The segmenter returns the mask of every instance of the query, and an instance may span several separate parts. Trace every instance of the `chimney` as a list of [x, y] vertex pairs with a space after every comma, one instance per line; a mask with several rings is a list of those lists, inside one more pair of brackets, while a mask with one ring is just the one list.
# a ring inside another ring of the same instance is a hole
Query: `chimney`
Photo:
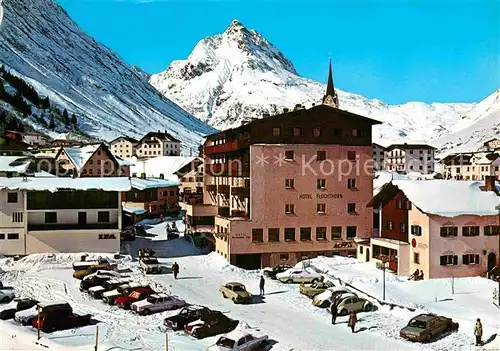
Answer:
[[289, 108], [283, 108], [283, 113], [288, 113], [289, 112]]
[[162, 173], [160, 173], [159, 177], [160, 179], [164, 179], [164, 174]]
[[492, 191], [496, 192], [495, 177], [496, 176], [485, 176], [485, 190], [488, 191]]
[[141, 173], [141, 178], [144, 179], [146, 178], [146, 173]]
[[315, 105], [314, 101], [312, 104], [312, 107], [316, 106]]

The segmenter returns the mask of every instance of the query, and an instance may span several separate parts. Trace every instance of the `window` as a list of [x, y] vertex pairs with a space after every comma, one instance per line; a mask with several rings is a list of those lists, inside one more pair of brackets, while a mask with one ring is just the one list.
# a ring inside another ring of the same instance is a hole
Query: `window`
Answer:
[[18, 240], [19, 238], [19, 234], [17, 233], [8, 233], [7, 235], [7, 239], [10, 240]]
[[357, 137], [359, 134], [358, 129], [354, 128], [353, 130], [352, 128], [351, 134], [353, 137]]
[[325, 189], [326, 187], [326, 179], [317, 179], [317, 189]]
[[313, 128], [313, 136], [316, 137], [320, 137], [321, 135], [321, 129], [319, 128]]
[[285, 160], [293, 160], [294, 158], [294, 151], [292, 150], [286, 150], [285, 153]]
[[295, 209], [294, 204], [285, 204], [285, 214], [293, 214], [295, 213]]
[[108, 211], [99, 211], [98, 213], [98, 217], [97, 221], [101, 223], [109, 223], [110, 221], [110, 215]]
[[163, 191], [163, 195], [164, 197], [168, 196], [168, 191]]
[[46, 212], [45, 215], [45, 223], [57, 223], [57, 212]]
[[462, 229], [462, 235], [465, 236], [479, 236], [479, 226], [464, 226]]
[[456, 236], [458, 235], [458, 227], [441, 227], [440, 230], [440, 235], [441, 237]]
[[340, 226], [332, 226], [331, 229], [331, 238], [332, 240], [337, 239], [341, 239], [342, 237], [342, 227]]
[[272, 130], [273, 137], [274, 136], [280, 136], [281, 134], [281, 128], [277, 127], [273, 127]]
[[327, 228], [325, 227], [317, 227], [316, 230], [316, 240], [321, 241], [326, 240], [326, 236]]
[[354, 203], [348, 203], [347, 208], [348, 213], [355, 213], [356, 211], [356, 204]]
[[174, 192], [172, 189], [169, 194], [169, 196], [174, 196]]
[[317, 161], [322, 161], [326, 159], [326, 151], [317, 151]]
[[326, 213], [326, 204], [317, 204], [317, 212], [318, 214], [322, 214]]
[[346, 231], [346, 235], [347, 239], [355, 238], [357, 234], [357, 227], [355, 226], [347, 226]]
[[11, 203], [17, 203], [18, 201], [18, 194], [13, 192], [9, 192], [8, 195], [8, 201], [6, 202]]
[[456, 255], [444, 255], [440, 256], [440, 264], [441, 266], [454, 265], [458, 265], [458, 256]]
[[300, 240], [303, 241], [311, 241], [311, 228], [309, 227], [303, 227], [301, 228], [300, 229]]
[[357, 160], [356, 159], [356, 152], [354, 151], [347, 151], [347, 159], [351, 161]]
[[397, 209], [402, 209], [403, 205], [402, 207], [402, 200], [397, 200], [396, 205]]
[[393, 222], [391, 221], [387, 221], [386, 224], [386, 228], [389, 230], [393, 230]]
[[337, 128], [334, 128], [333, 131], [333, 135], [334, 137], [338, 137], [341, 136], [341, 129]]
[[263, 242], [263, 229], [252, 229], [252, 242]]
[[0, 233], [0, 240], [4, 240], [5, 238], [5, 234], [4, 233]]
[[401, 233], [405, 233], [406, 231], [406, 224], [403, 222], [401, 222], [400, 225], [400, 231]]
[[421, 236], [422, 234], [422, 227], [418, 225], [412, 225], [411, 228], [411, 234], [417, 236]]
[[348, 189], [355, 189], [356, 187], [356, 179], [348, 179], [348, 183], [347, 185]]
[[489, 225], [491, 226], [485, 226], [484, 229], [484, 235], [487, 236], [494, 236], [499, 235], [499, 226]]
[[360, 246], [360, 248], [359, 253], [362, 254], [363, 254], [363, 246]]
[[294, 127], [293, 130], [293, 136], [300, 136], [302, 135], [302, 131], [300, 127]]
[[479, 264], [479, 255], [477, 254], [466, 254], [462, 256], [462, 263], [465, 265]]
[[269, 228], [268, 231], [268, 241], [271, 242], [279, 242], [279, 228]]
[[412, 154], [413, 154], [413, 150], [409, 150], [409, 153]]
[[12, 213], [12, 222], [15, 223], [19, 223], [23, 222], [23, 213], [21, 212], [16, 212]]
[[420, 258], [419, 253], [414, 252], [413, 259], [413, 263], [418, 264], [420, 263]]
[[295, 241], [295, 228], [285, 228], [284, 232], [285, 236], [285, 241]]
[[294, 179], [286, 179], [285, 182], [285, 188], [288, 189], [293, 189], [294, 187]]
[[280, 254], [280, 260], [283, 261], [287, 261], [289, 259], [289, 255], [287, 254]]
[[404, 202], [405, 208], [405, 209], [410, 210], [411, 208], [411, 202], [407, 200]]

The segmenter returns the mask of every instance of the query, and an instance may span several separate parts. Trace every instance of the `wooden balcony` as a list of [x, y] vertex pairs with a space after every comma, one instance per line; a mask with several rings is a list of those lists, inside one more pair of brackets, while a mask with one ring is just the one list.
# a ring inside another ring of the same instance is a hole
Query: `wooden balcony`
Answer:
[[218, 215], [224, 217], [229, 217], [230, 215], [230, 208], [228, 207], [219, 207], [218, 210]]
[[201, 194], [184, 194], [181, 199], [184, 203], [191, 205], [203, 204], [203, 195]]
[[217, 185], [213, 184], [208, 185], [206, 186], [206, 190], [209, 192], [217, 193]]
[[207, 155], [218, 154], [222, 154], [238, 150], [244, 148], [248, 147], [250, 144], [250, 138], [241, 138], [243, 139], [231, 140], [223, 144], [206, 146], [204, 148], [204, 154]]
[[229, 195], [230, 191], [230, 187], [229, 185], [225, 185], [219, 184], [217, 188], [218, 193], [225, 194], [225, 195]]
[[249, 218], [248, 213], [246, 211], [238, 210], [235, 210], [231, 211], [231, 217], [248, 218]]
[[250, 191], [249, 187], [232, 187], [231, 190], [231, 195], [237, 196], [241, 198], [249, 198], [250, 196]]
[[231, 176], [242, 177], [249, 176], [249, 172], [250, 168], [249, 166], [249, 162], [245, 161], [233, 161], [225, 163], [207, 164], [205, 167], [205, 172], [210, 175], [215, 176]]

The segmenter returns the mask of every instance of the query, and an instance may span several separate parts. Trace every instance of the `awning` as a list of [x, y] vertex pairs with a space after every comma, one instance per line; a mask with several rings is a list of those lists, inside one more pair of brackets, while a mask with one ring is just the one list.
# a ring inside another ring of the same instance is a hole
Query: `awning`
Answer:
[[146, 210], [142, 208], [132, 207], [123, 206], [123, 211], [130, 214], [140, 215], [146, 213]]

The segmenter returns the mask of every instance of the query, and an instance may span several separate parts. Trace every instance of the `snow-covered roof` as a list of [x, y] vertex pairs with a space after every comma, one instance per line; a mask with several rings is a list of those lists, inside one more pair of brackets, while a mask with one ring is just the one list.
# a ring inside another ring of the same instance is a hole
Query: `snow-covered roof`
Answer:
[[[391, 181], [397, 187], [404, 192], [406, 196], [412, 203], [415, 206], [425, 213], [448, 217], [453, 217], [461, 215], [478, 215], [482, 216], [491, 215], [498, 215], [498, 211], [494, 208], [500, 204], [500, 197], [494, 191], [486, 191], [481, 189], [484, 185], [484, 181], [427, 180], [420, 180], [416, 181], [406, 180]], [[500, 186], [496, 183], [497, 188], [500, 192]]]
[[120, 166], [134, 166], [134, 163], [130, 161], [114, 155], [115, 158]]
[[233, 330], [225, 335], [225, 337], [234, 341], [237, 341], [245, 337], [250, 334], [248, 332], [241, 330]]
[[54, 192], [60, 190], [92, 190], [115, 191], [127, 191], [131, 190], [131, 183], [128, 177], [94, 177], [80, 178], [58, 177], [16, 177], [10, 178], [4, 177], [0, 177], [0, 190], [16, 190], [39, 191], [49, 191]]
[[400, 174], [396, 172], [382, 171], [378, 171], [375, 173], [375, 177], [373, 183], [373, 194], [374, 196], [378, 194], [378, 193], [384, 185], [392, 181], [393, 180], [406, 180], [411, 179], [406, 175]]
[[127, 206], [123, 206], [122, 208], [124, 212], [132, 214], [139, 215], [143, 214], [147, 211], [143, 208], [133, 207]]
[[131, 167], [131, 173], [135, 173], [138, 175], [145, 173], [147, 177], [159, 177], [161, 173], [167, 178], [178, 178], [176, 177], [169, 177], [176, 174], [175, 173], [185, 166], [194, 161], [197, 157], [171, 156], [160, 156], [148, 160], [135, 162], [135, 165]]
[[180, 185], [178, 180], [153, 178], [140, 178], [132, 177], [130, 180], [132, 188], [140, 190], [155, 188], [159, 188], [176, 186]]
[[90, 158], [101, 145], [102, 144], [90, 144], [85, 146], [77, 147], [63, 147], [62, 149], [66, 153], [77, 170], [80, 171], [85, 165]]
[[13, 172], [22, 173], [26, 172], [32, 159], [22, 156], [0, 156], [0, 172]]

